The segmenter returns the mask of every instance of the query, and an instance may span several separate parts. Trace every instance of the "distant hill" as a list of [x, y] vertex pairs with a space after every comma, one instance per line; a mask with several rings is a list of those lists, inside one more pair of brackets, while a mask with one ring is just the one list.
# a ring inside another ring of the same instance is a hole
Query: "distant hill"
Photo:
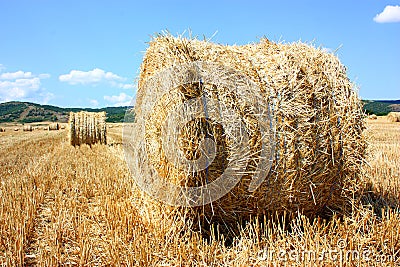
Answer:
[[107, 115], [107, 122], [123, 122], [125, 115], [126, 111], [132, 107], [109, 107], [97, 109], [85, 108], [61, 108], [56, 106], [48, 105], [42, 105], [34, 103], [26, 102], [20, 102], [14, 101], [12, 102], [0, 103], [0, 122], [17, 122], [24, 123], [48, 121], [67, 122], [69, 112], [87, 111], [92, 112], [98, 112], [105, 111]]
[[[128, 106], [124, 107], [109, 107], [96, 109], [88, 108], [65, 108], [49, 105], [42, 105], [34, 103], [13, 101], [13, 102], [0, 103], [0, 123], [5, 122], [15, 122], [26, 123], [48, 121], [67, 122], [69, 112], [87, 111], [92, 112], [98, 112], [105, 111], [107, 115], [107, 122], [123, 122], [127, 110], [132, 108]], [[363, 100], [364, 105], [364, 109], [368, 114], [385, 115], [392, 111], [400, 112], [400, 100]], [[134, 114], [131, 119], [133, 121]]]
[[369, 114], [375, 114], [379, 116], [382, 115], [386, 115], [390, 112], [394, 111], [396, 112], [400, 112], [400, 100], [363, 100], [364, 106], [364, 110]]

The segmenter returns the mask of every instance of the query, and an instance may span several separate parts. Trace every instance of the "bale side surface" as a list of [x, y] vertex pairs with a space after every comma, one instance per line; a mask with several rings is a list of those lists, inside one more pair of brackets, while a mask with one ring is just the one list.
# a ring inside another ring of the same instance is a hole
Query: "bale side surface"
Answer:
[[100, 112], [97, 113], [93, 112], [86, 112], [82, 111], [82, 112], [75, 113], [71, 112], [69, 116], [69, 140], [71, 145], [75, 146], [83, 144], [91, 145], [97, 143], [103, 144], [107, 144], [107, 140], [106, 135], [107, 135], [106, 128], [106, 112]]

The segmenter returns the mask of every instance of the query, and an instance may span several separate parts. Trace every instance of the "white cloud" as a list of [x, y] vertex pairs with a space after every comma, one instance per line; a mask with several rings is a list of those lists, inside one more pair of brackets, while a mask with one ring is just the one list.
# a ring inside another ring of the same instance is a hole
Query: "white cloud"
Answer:
[[120, 83], [119, 85], [118, 83], [118, 87], [124, 89], [131, 89], [135, 90], [135, 88], [136, 88], [134, 84], [124, 84]]
[[385, 23], [400, 22], [400, 6], [395, 6], [387, 5], [381, 13], [376, 15], [373, 19], [375, 22], [380, 23]]
[[[41, 80], [51, 76], [48, 74], [43, 74], [35, 75], [30, 72], [26, 72], [19, 70], [20, 71], [12, 72], [0, 73], [0, 102], [15, 101], [31, 101], [35, 102], [46, 103], [55, 96], [51, 93], [47, 92], [41, 85]], [[0, 72], [4, 69], [3, 65], [0, 65]]]
[[131, 105], [132, 97], [124, 93], [120, 93], [119, 95], [109, 96], [104, 96], [104, 99], [109, 102], [113, 104], [113, 106], [129, 106]]
[[127, 78], [118, 75], [111, 72], [107, 72], [98, 68], [89, 71], [73, 70], [69, 72], [71, 73], [60, 75], [58, 79], [62, 82], [66, 82], [72, 85], [79, 85], [77, 84], [90, 85], [88, 84], [95, 86], [101, 84], [107, 84], [111, 87], [119, 88], [124, 89], [134, 89], [136, 85], [123, 83]]
[[4, 79], [11, 80], [22, 78], [32, 78], [33, 76], [31, 72], [28, 72], [18, 71], [16, 72], [9, 72], [0, 74], [0, 79]]
[[126, 79], [115, 74], [111, 72], [105, 72], [104, 70], [97, 68], [94, 69], [90, 71], [71, 70], [69, 74], [64, 74], [59, 76], [59, 80], [62, 82], [68, 82], [68, 83], [73, 85], [80, 84], [97, 84], [103, 82], [111, 82], [122, 81], [126, 80]]
[[89, 100], [89, 103], [93, 106], [98, 106], [99, 104], [100, 103], [96, 100], [94, 99], [90, 99], [92, 100]]

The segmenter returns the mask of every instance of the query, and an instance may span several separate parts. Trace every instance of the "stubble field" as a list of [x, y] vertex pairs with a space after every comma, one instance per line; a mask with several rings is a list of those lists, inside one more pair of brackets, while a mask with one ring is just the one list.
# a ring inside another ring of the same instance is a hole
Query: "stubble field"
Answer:
[[254, 221], [242, 227], [241, 234], [229, 242], [224, 242], [224, 236], [213, 235], [208, 238], [191, 231], [183, 218], [167, 215], [145, 200], [146, 196], [135, 185], [124, 160], [122, 145], [122, 126], [114, 125], [109, 130], [109, 145], [80, 146], [75, 148], [68, 143], [67, 130], [22, 132], [6, 131], [0, 135], [0, 266], [167, 266], [396, 266], [400, 266], [400, 214], [399, 210], [400, 190], [400, 123], [391, 123], [381, 116], [377, 120], [368, 120], [369, 154], [363, 182], [364, 191], [361, 204], [354, 202], [352, 213], [341, 218], [335, 217], [326, 220], [318, 219], [311, 221], [300, 215], [291, 222]]

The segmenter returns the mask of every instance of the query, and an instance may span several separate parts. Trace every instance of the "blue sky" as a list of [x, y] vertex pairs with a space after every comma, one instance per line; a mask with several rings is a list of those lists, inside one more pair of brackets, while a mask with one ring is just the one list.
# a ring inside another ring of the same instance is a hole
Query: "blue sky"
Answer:
[[193, 35], [210, 37], [217, 32], [212, 41], [225, 44], [244, 44], [258, 41], [263, 35], [273, 41], [291, 42], [300, 40], [333, 50], [340, 47], [337, 54], [341, 61], [347, 66], [349, 78], [358, 84], [360, 96], [365, 99], [400, 99], [400, 1], [203, 1], [92, 1], [0, 0], [0, 102], [15, 100], [52, 104], [67, 107], [97, 107], [126, 105], [135, 94], [137, 77], [143, 54], [152, 35], [167, 29], [174, 35], [190, 29]]

